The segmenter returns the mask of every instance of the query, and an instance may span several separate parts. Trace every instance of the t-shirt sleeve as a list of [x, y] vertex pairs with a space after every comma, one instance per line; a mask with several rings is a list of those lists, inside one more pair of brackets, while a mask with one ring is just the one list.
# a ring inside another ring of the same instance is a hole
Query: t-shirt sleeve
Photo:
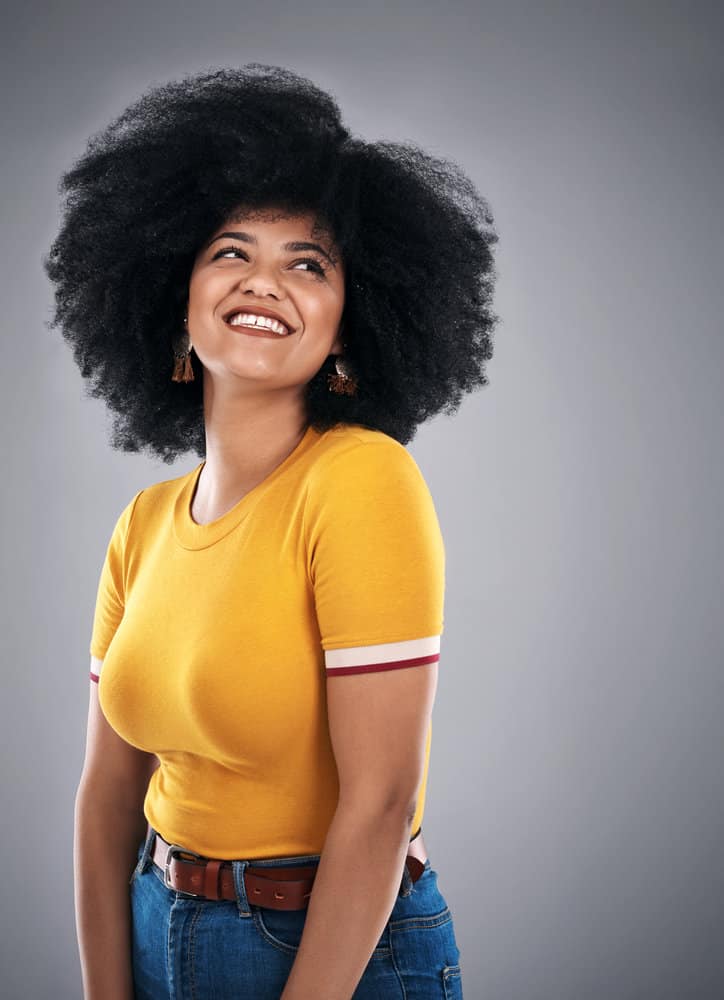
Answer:
[[445, 559], [444, 543], [432, 497], [421, 472], [411, 454], [397, 440], [387, 437], [373, 441], [360, 441], [320, 462], [308, 494], [305, 524], [307, 540], [307, 568], [313, 591], [327, 677], [409, 667], [438, 661], [444, 622]]
[[[118, 517], [112, 532], [101, 571], [97, 591], [90, 646], [90, 655], [103, 660], [123, 616], [125, 603], [125, 552], [128, 533], [136, 502], [142, 489], [129, 502]], [[91, 679], [98, 682], [98, 676], [91, 673]]]

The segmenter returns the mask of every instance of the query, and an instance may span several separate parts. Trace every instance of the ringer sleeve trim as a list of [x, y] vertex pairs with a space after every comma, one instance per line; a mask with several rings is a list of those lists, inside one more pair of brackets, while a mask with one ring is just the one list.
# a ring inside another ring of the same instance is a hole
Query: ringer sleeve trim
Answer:
[[438, 662], [440, 651], [440, 634], [427, 637], [396, 642], [340, 648], [324, 651], [326, 676], [336, 676], [383, 671], [403, 668]]

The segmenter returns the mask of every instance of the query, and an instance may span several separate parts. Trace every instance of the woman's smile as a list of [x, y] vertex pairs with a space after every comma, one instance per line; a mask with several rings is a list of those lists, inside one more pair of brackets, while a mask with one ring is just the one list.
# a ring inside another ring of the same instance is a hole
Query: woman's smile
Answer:
[[235, 333], [242, 333], [258, 337], [263, 337], [280, 340], [285, 339], [292, 334], [287, 331], [283, 332], [263, 324], [255, 324], [250, 321], [246, 322], [233, 322], [226, 319], [225, 324]]

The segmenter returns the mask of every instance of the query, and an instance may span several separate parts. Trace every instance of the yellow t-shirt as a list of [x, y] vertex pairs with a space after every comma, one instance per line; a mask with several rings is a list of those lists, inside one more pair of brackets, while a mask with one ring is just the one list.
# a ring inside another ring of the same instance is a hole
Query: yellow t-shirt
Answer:
[[[326, 717], [326, 683], [343, 683], [347, 674], [409, 667], [438, 660], [443, 623], [445, 550], [432, 498], [418, 466], [406, 448], [384, 432], [343, 423], [321, 434], [309, 425], [300, 443], [274, 471], [220, 518], [202, 526], [193, 521], [189, 507], [204, 462], [188, 474], [141, 489], [122, 511], [112, 532], [98, 586], [90, 653], [104, 662], [98, 680], [100, 705], [109, 723], [127, 743], [157, 755], [161, 763], [150, 780], [144, 803], [145, 817], [165, 839], [211, 857], [237, 859], [320, 854], [338, 799], [338, 778]], [[429, 761], [431, 726], [412, 832], [421, 826]]]

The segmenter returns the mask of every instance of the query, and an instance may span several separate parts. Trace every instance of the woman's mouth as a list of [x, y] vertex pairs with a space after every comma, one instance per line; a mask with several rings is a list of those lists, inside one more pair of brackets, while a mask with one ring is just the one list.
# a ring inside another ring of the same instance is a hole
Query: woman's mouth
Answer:
[[289, 330], [284, 324], [272, 318], [252, 313], [238, 313], [228, 317], [225, 321], [226, 325], [236, 332], [244, 333], [252, 336], [282, 339], [289, 336]]

